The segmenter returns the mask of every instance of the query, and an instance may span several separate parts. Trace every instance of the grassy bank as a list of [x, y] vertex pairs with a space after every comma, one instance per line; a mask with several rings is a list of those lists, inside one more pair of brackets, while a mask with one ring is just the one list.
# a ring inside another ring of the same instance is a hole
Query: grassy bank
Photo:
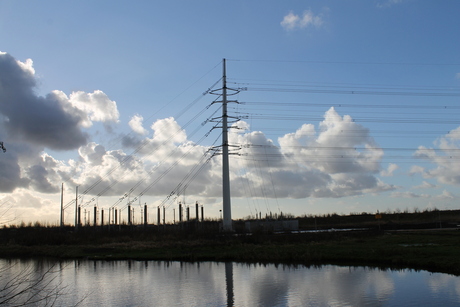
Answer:
[[29, 233], [18, 229], [10, 233], [0, 232], [0, 257], [44, 257], [106, 259], [110, 260], [121, 259], [156, 260], [208, 261], [227, 261], [299, 264], [333, 264], [375, 266], [385, 268], [401, 268], [422, 269], [434, 272], [441, 272], [460, 275], [460, 230], [432, 230], [384, 232], [372, 231], [306, 233], [298, 234], [260, 234], [228, 236], [213, 232], [196, 232], [182, 231], [163, 233], [151, 230], [104, 232], [91, 230], [77, 232], [37, 229]]

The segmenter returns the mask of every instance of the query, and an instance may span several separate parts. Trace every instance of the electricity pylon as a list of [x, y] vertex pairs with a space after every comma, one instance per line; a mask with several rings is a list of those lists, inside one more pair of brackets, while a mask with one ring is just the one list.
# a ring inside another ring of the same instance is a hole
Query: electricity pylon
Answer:
[[230, 102], [237, 102], [235, 101], [229, 101], [228, 96], [237, 94], [241, 90], [237, 89], [232, 89], [227, 87], [226, 72], [226, 60], [224, 57], [223, 61], [223, 65], [222, 88], [209, 92], [212, 94], [221, 95], [222, 99], [223, 100], [215, 102], [222, 102], [222, 115], [221, 119], [222, 125], [222, 183], [223, 209], [223, 231], [228, 232], [234, 231], [232, 225], [231, 208], [230, 179], [229, 160], [229, 154], [228, 129], [229, 119], [238, 120], [238, 118], [235, 118], [228, 115], [227, 110], [227, 104]]

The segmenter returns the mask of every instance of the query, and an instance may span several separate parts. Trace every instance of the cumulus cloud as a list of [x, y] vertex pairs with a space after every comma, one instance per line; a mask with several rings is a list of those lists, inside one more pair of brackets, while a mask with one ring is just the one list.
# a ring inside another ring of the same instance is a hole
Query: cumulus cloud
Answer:
[[[38, 221], [42, 222], [57, 221], [56, 210], [56, 203], [51, 201], [44, 195], [36, 192], [32, 192], [27, 189], [20, 188], [12, 193], [10, 193], [2, 199], [2, 203], [7, 205], [7, 215], [6, 220], [4, 220], [5, 216], [2, 215], [1, 222], [7, 223], [10, 222], [17, 224], [21, 221]], [[6, 208], [2, 206], [2, 211]]]
[[151, 128], [154, 130], [154, 134], [153, 138], [158, 141], [164, 141], [169, 140], [174, 143], [180, 143], [185, 142], [187, 138], [185, 133], [176, 121], [171, 117], [165, 119], [159, 120], [152, 124]]
[[283, 17], [283, 19], [280, 24], [286, 30], [290, 30], [303, 29], [312, 26], [317, 28], [322, 26], [324, 22], [322, 15], [316, 15], [310, 10], [305, 10], [301, 16], [293, 13], [292, 11]]
[[105, 196], [118, 195], [125, 193], [140, 180], [146, 177], [146, 168], [141, 159], [137, 157], [125, 153], [121, 150], [115, 150], [107, 151], [102, 145], [92, 142], [79, 148], [80, 160], [69, 163], [70, 167], [74, 172], [72, 179], [75, 185], [81, 186], [81, 190], [85, 191], [94, 186], [96, 188], [88, 193], [94, 195], [101, 193]]
[[5, 53], [0, 55], [0, 69], [2, 73], [0, 76], [0, 112], [3, 116], [2, 125], [5, 129], [12, 137], [23, 138], [25, 141], [34, 143], [54, 149], [70, 149], [75, 148], [85, 143], [87, 139], [87, 135], [80, 130], [78, 125], [80, 121], [79, 117], [71, 113], [65, 111], [63, 107], [63, 102], [60, 97], [52, 93], [44, 97], [40, 97], [36, 96], [33, 90], [36, 85], [36, 81], [31, 69], [23, 68], [28, 66], [20, 63], [8, 54]]
[[99, 90], [97, 90], [92, 93], [87, 93], [80, 91], [74, 92], [70, 94], [69, 100], [70, 104], [76, 108], [82, 111], [86, 114], [86, 118], [82, 118], [82, 124], [86, 127], [91, 126], [93, 121], [104, 122], [118, 122], [119, 114], [116, 103], [115, 101], [111, 101], [106, 94]]
[[425, 189], [434, 188], [437, 186], [431, 183], [429, 183], [425, 181], [423, 181], [422, 184], [414, 187], [416, 189]]
[[149, 133], [148, 132], [143, 126], [143, 118], [142, 116], [137, 114], [138, 115], [134, 115], [129, 122], [129, 125], [132, 130], [136, 133], [141, 135], [145, 135]]
[[[387, 185], [374, 176], [380, 171], [380, 162], [384, 151], [376, 144], [366, 128], [354, 122], [350, 116], [340, 116], [332, 107], [324, 114], [324, 119], [319, 125], [319, 132], [312, 124], [304, 124], [295, 132], [287, 134], [278, 139], [279, 147], [259, 131], [245, 132], [233, 132], [229, 138], [232, 143], [242, 144], [238, 166], [233, 176], [236, 186], [235, 190], [241, 195], [250, 192], [256, 196], [303, 198], [308, 197], [342, 197], [367, 193], [375, 193], [394, 189], [392, 185]], [[343, 132], [348, 130], [355, 130], [357, 137], [349, 138], [345, 136]], [[263, 187], [272, 185], [276, 191], [264, 191]]]
[[391, 197], [396, 198], [427, 198], [431, 197], [427, 194], [416, 194], [411, 192], [405, 191], [407, 192], [393, 192], [391, 193]]
[[381, 171], [380, 175], [384, 177], [388, 177], [393, 176], [394, 171], [395, 171], [400, 168], [399, 167], [397, 164], [391, 163], [390, 163], [387, 169]]
[[[370, 136], [367, 128], [355, 123], [351, 117], [347, 115], [341, 117], [332, 106], [324, 115], [324, 120], [319, 124], [320, 133], [314, 134], [314, 128], [311, 124], [302, 126], [301, 130], [295, 133], [288, 134], [280, 138], [279, 142], [285, 154], [300, 157], [306, 161], [309, 161], [309, 166], [313, 167], [323, 172], [331, 174], [338, 173], [364, 173], [368, 172], [375, 173], [380, 170], [380, 161], [383, 155], [383, 151]], [[344, 136], [344, 131], [355, 131], [356, 137], [351, 138]]]
[[34, 165], [26, 169], [28, 178], [30, 179], [30, 185], [34, 190], [43, 192], [48, 193], [55, 193], [59, 191], [56, 186], [53, 186], [50, 182], [48, 178], [48, 169], [41, 165]]
[[446, 190], [444, 190], [441, 194], [436, 197], [442, 199], [447, 199], [449, 200], [457, 198], [455, 196], [455, 195], [450, 192]]
[[2, 73], [0, 77], [0, 112], [3, 116], [0, 123], [11, 137], [18, 138], [30, 143], [56, 150], [68, 150], [77, 148], [88, 141], [88, 135], [80, 128], [90, 126], [92, 121], [115, 121], [119, 118], [115, 102], [109, 100], [103, 92], [99, 91], [92, 93], [76, 92], [71, 94], [69, 99], [62, 91], [54, 91], [43, 97], [35, 94], [36, 81], [31, 59], [23, 62], [17, 60], [7, 53], [1, 53], [0, 58], [0, 69]]
[[[260, 131], [250, 131], [248, 123], [240, 122], [236, 124], [240, 129], [232, 131], [229, 136], [229, 143], [239, 146], [238, 156], [232, 156], [230, 165], [232, 197], [305, 198], [342, 197], [393, 190], [394, 186], [386, 184], [376, 177], [380, 171], [380, 161], [383, 155], [382, 149], [377, 146], [366, 128], [354, 122], [350, 116], [341, 116], [332, 108], [325, 113], [324, 120], [318, 125], [318, 131], [312, 124], [304, 124], [296, 131], [279, 138], [277, 144]], [[136, 186], [135, 194], [146, 189], [146, 195], [166, 196], [197, 166], [203, 166], [187, 189], [187, 194], [210, 198], [221, 196], [221, 155], [216, 156], [205, 164], [208, 147], [195, 144], [189, 140], [185, 132], [173, 118], [166, 118], [155, 121], [151, 126], [153, 133], [152, 137], [139, 138], [129, 143], [136, 155], [129, 155], [119, 150], [107, 152], [102, 146], [95, 143], [89, 143], [79, 149], [80, 160], [74, 162], [71, 168], [79, 171], [74, 176], [75, 183], [85, 188], [90, 186], [93, 182], [100, 181], [100, 187], [94, 189], [94, 194], [104, 190], [107, 195], [121, 195]], [[358, 132], [358, 137], [348, 138], [342, 135], [348, 129]], [[152, 182], [156, 183], [149, 187]]]
[[[161, 119], [146, 124], [140, 115], [133, 116], [129, 122], [130, 129], [137, 133], [124, 136], [121, 149], [109, 149], [93, 141], [85, 129], [95, 122], [116, 123], [119, 117], [116, 102], [111, 100], [101, 90], [92, 93], [74, 92], [68, 95], [57, 90], [43, 97], [35, 94], [36, 80], [32, 60], [21, 62], [6, 53], [0, 53], [0, 125], [5, 129], [0, 129], [0, 138], [7, 141], [8, 151], [0, 161], [0, 192], [24, 191], [28, 189], [38, 193], [55, 193], [59, 191], [61, 182], [65, 182], [68, 189], [79, 186], [79, 191], [94, 196], [116, 196], [141, 193], [145, 195], [166, 196], [180, 184], [188, 194], [210, 199], [221, 197], [221, 155], [210, 158], [209, 146], [196, 144], [190, 140], [185, 131], [173, 117]], [[274, 140], [270, 139], [261, 131], [251, 131], [248, 123], [242, 121], [234, 124], [240, 128], [231, 131], [229, 141], [240, 154], [231, 157], [230, 174], [233, 197], [302, 198], [335, 198], [387, 191], [396, 189], [376, 177], [380, 174], [391, 174], [397, 169], [397, 165], [390, 165], [387, 170], [382, 171], [381, 166], [383, 151], [370, 135], [369, 129], [357, 123], [348, 115], [341, 115], [333, 108], [329, 108], [318, 126], [306, 123], [293, 132]], [[77, 159], [57, 160], [45, 152], [46, 148], [57, 150], [77, 150]], [[310, 25], [319, 26], [322, 22], [307, 12], [295, 22], [299, 28]], [[353, 131], [353, 138], [346, 137], [346, 131]], [[36, 206], [46, 204], [35, 198]], [[193, 176], [193, 181], [180, 181]], [[427, 152], [427, 157], [432, 157], [433, 153]]]
[[90, 138], [88, 132], [83, 128], [91, 126], [93, 122], [117, 122], [119, 115], [115, 102], [110, 100], [102, 91], [96, 91], [92, 93], [74, 92], [68, 96], [61, 91], [55, 90], [44, 96], [38, 96], [36, 92], [37, 82], [31, 58], [22, 62], [5, 52], [0, 52], [0, 138], [7, 144], [8, 150], [1, 159], [2, 169], [0, 176], [0, 192], [11, 192], [18, 188], [28, 188], [45, 193], [53, 193], [59, 190], [57, 186], [62, 178], [57, 170], [63, 164], [44, 153], [44, 149], [61, 150], [73, 150], [87, 144]]
[[411, 167], [409, 173], [412, 176], [418, 174], [423, 174], [425, 172], [425, 168], [422, 167], [417, 165], [415, 165]]
[[[90, 143], [79, 148], [80, 160], [72, 167], [79, 170], [75, 176], [75, 181], [85, 189], [91, 186], [95, 182], [99, 182], [98, 186], [91, 193], [98, 194], [103, 190], [105, 195], [121, 195], [130, 191], [134, 193], [141, 193], [146, 195], [167, 196], [189, 173], [197, 164], [204, 163], [205, 160], [201, 160], [207, 151], [206, 147], [196, 145], [188, 140], [187, 136], [180, 126], [172, 117], [155, 121], [150, 127], [154, 130], [152, 137], [125, 137], [123, 143], [127, 149], [132, 149], [133, 153], [129, 155], [121, 150], [106, 151], [102, 144]], [[202, 166], [200, 174], [195, 175], [193, 183], [187, 187], [187, 194], [199, 195], [205, 192], [215, 169], [215, 161]]]
[[21, 179], [21, 169], [19, 165], [17, 157], [7, 152], [0, 160], [0, 170], [1, 168], [0, 177], [0, 192], [11, 192], [18, 187], [24, 186], [28, 183]]
[[428, 169], [418, 167], [416, 172], [421, 174], [425, 178], [433, 178], [441, 183], [460, 186], [460, 165], [458, 162], [458, 152], [460, 149], [460, 126], [445, 135], [436, 140], [433, 148], [428, 148], [424, 146], [420, 146], [414, 154], [414, 157], [428, 161], [436, 165], [434, 168]]

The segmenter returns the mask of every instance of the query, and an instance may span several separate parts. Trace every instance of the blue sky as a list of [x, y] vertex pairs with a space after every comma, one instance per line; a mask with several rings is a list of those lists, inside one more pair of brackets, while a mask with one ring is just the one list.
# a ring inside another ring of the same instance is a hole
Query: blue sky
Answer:
[[[237, 155], [231, 157], [233, 218], [239, 218], [261, 212], [288, 212], [293, 214], [369, 212], [434, 208], [457, 210], [460, 184], [459, 135], [460, 57], [458, 1], [386, 0], [364, 1], [267, 1], [263, 3], [243, 1], [135, 1], [11, 1], [1, 0], [0, 5], [0, 114], [0, 136], [7, 149], [0, 162], [4, 171], [0, 177], [1, 205], [10, 209], [4, 220], [57, 222], [59, 218], [60, 186], [65, 181], [66, 222], [73, 222], [72, 200], [77, 184], [85, 192], [80, 201], [88, 211], [96, 204], [101, 211], [115, 205], [122, 210], [133, 198], [152, 207], [165, 204], [170, 221], [178, 201], [203, 204], [208, 217], [218, 217], [220, 206], [220, 157], [216, 156], [203, 166], [201, 159], [220, 135], [212, 122], [202, 125], [219, 107], [216, 103], [207, 108], [216, 97], [202, 94], [222, 76], [222, 59], [226, 57], [229, 86], [246, 89], [234, 97], [242, 104], [230, 106], [230, 112], [243, 118], [230, 137], [234, 145], [242, 146]], [[173, 191], [175, 196], [164, 200]]]

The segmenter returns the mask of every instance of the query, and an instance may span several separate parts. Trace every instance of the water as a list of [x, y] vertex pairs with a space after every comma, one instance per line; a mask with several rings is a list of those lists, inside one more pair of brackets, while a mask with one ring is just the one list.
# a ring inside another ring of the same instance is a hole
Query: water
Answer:
[[[361, 267], [349, 267], [328, 265], [317, 267], [207, 262], [188, 263], [184, 262], [142, 261], [65, 261], [54, 264], [48, 261], [28, 260], [0, 260], [0, 284], [4, 285], [15, 278], [21, 272], [32, 280], [40, 277], [51, 268], [44, 281], [49, 292], [59, 290], [60, 294], [54, 297], [54, 306], [73, 306], [81, 301], [80, 306], [460, 306], [460, 277], [423, 271], [403, 270], [395, 271]], [[36, 306], [44, 305], [43, 301]]]

